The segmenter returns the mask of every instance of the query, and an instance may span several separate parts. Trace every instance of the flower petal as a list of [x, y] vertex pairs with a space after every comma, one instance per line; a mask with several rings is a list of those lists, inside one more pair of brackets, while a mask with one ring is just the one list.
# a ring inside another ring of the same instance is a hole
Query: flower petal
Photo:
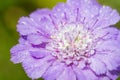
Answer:
[[64, 80], [62, 79], [67, 80], [76, 80], [76, 76], [71, 67], [65, 67], [62, 73], [61, 72], [61, 76], [60, 74], [59, 77], [55, 80]]
[[29, 54], [28, 50], [26, 50], [26, 45], [23, 45], [19, 44], [17, 45], [12, 48], [11, 47], [10, 53], [11, 51], [11, 61], [13, 61], [15, 63], [19, 63], [25, 60], [25, 59]]
[[98, 19], [98, 23], [96, 25], [97, 28], [98, 26], [101, 27], [105, 27], [116, 24], [120, 19], [120, 17], [117, 11], [116, 10], [112, 10], [111, 8], [107, 6], [104, 6], [100, 9]]
[[[52, 58], [48, 57], [47, 57], [43, 59], [39, 59], [39, 61], [37, 58], [37, 60], [29, 56], [28, 56], [24, 62], [22, 62], [23, 67], [25, 70], [27, 74], [30, 78], [35, 79], [40, 78], [46, 71], [50, 66], [52, 64], [52, 60], [51, 62]], [[48, 61], [49, 61], [49, 62], [48, 63]]]
[[77, 80], [86, 80], [86, 76], [84, 75], [83, 70], [80, 69], [76, 67], [73, 67], [74, 71], [76, 75]]
[[49, 39], [44, 36], [43, 36], [39, 34], [30, 34], [32, 35], [28, 35], [28, 40], [31, 44], [38, 45], [42, 43], [43, 42], [49, 42]]
[[51, 52], [48, 51], [44, 49], [39, 49], [41, 50], [30, 51], [31, 56], [36, 59], [40, 59], [45, 57], [49, 55]]
[[55, 61], [57, 62], [54, 62], [52, 66], [50, 66], [48, 70], [47, 70], [43, 76], [45, 80], [53, 80], [57, 79], [60, 74], [61, 76], [61, 74], [63, 71], [64, 67], [62, 63]]
[[90, 67], [97, 75], [105, 74], [107, 70], [105, 64], [103, 63], [98, 59], [94, 57], [92, 57], [92, 59], [91, 57], [89, 61], [91, 62]]
[[33, 19], [31, 18], [26, 17], [22, 17], [22, 19], [21, 17], [17, 26], [17, 31], [22, 35], [27, 35], [31, 33], [37, 33], [38, 30], [35, 28], [36, 22], [34, 25], [33, 23]]
[[116, 40], [118, 36], [119, 32], [119, 30], [114, 27], [106, 27], [108, 28], [96, 29], [92, 32], [95, 38], [98, 38], [104, 40], [112, 40], [110, 39]]
[[102, 77], [98, 80], [110, 80], [110, 78], [108, 77]]

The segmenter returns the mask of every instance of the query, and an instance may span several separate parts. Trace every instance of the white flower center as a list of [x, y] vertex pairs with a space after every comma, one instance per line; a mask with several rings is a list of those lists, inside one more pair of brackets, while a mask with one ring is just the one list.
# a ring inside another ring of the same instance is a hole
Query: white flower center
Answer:
[[89, 49], [90, 44], [92, 41], [92, 40], [88, 31], [84, 29], [83, 25], [79, 24], [66, 24], [68, 25], [61, 26], [56, 33], [51, 36], [52, 40], [49, 44], [48, 43], [47, 49], [54, 51], [55, 52], [51, 54], [55, 56], [58, 58], [58, 59], [66, 63], [66, 64], [70, 64], [74, 62], [72, 61], [75, 61], [80, 60], [83, 56], [87, 55], [86, 56], [89, 54], [86, 54], [89, 50], [90, 52], [90, 47]]

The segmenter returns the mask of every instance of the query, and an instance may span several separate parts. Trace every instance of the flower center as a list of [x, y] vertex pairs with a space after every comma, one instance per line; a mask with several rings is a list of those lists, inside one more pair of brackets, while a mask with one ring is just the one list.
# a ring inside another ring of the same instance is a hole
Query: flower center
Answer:
[[80, 60], [84, 58], [82, 57], [88, 56], [88, 52], [89, 52], [91, 48], [89, 47], [91, 42], [92, 42], [92, 40], [88, 31], [84, 29], [86, 28], [82, 27], [84, 26], [80, 24], [66, 24], [68, 25], [61, 26], [56, 33], [51, 36], [52, 41], [48, 44], [47, 48], [50, 50], [51, 50], [55, 52], [51, 54], [59, 59], [59, 60], [64, 62], [69, 65], [70, 64]]

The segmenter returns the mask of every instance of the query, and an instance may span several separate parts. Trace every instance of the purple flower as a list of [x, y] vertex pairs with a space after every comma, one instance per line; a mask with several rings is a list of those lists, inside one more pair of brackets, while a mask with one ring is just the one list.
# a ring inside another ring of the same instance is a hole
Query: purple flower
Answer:
[[112, 26], [117, 23], [120, 19], [120, 17], [116, 10], [114, 10], [107, 6], [103, 6], [99, 4], [94, 0], [67, 0], [67, 2], [65, 3], [60, 3], [51, 10], [47, 9], [41, 9], [34, 12], [28, 17], [22, 17], [19, 21], [17, 26], [17, 30], [20, 34], [19, 44], [18, 44], [11, 49], [11, 60], [15, 63], [21, 63], [25, 71], [30, 78], [35, 79], [42, 77], [46, 80], [114, 80], [118, 77], [120, 69], [120, 31]]

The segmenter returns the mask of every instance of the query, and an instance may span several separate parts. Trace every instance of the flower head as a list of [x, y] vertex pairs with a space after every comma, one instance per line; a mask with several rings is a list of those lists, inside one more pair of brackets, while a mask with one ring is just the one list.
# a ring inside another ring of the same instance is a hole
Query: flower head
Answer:
[[34, 12], [28, 17], [22, 17], [19, 21], [18, 25], [17, 26], [17, 30], [20, 34], [19, 44], [18, 44], [11, 49], [11, 60], [15, 63], [21, 63], [28, 76], [33, 79], [36, 79], [41, 77], [45, 79], [46, 80], [114, 80], [118, 77], [120, 64], [120, 44], [119, 46], [120, 40], [120, 31], [112, 26], [113, 25], [117, 23], [120, 19], [120, 17], [116, 10], [114, 10], [107, 6], [103, 6], [99, 4], [94, 0], [67, 0], [67, 2], [65, 3], [60, 3], [51, 10], [47, 9], [41, 9]]

